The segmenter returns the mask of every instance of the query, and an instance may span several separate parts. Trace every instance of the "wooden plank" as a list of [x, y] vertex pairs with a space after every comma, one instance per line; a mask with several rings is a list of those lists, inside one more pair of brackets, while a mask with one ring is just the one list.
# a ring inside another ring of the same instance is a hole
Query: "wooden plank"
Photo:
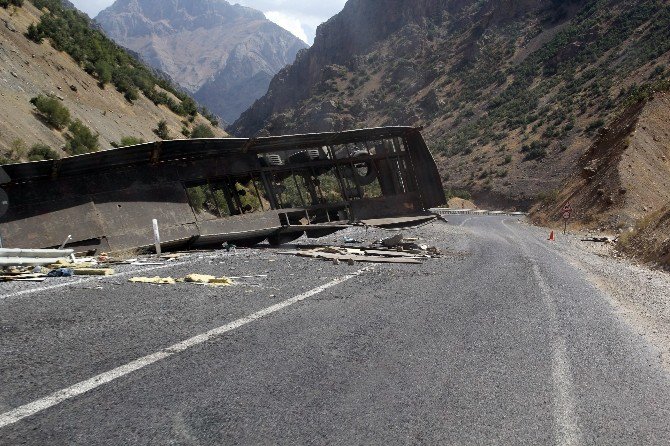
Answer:
[[392, 258], [376, 256], [363, 256], [353, 255], [335, 254], [320, 252], [307, 251], [303, 252], [298, 252], [297, 255], [302, 257], [319, 258], [329, 260], [343, 260], [341, 261], [354, 260], [355, 262], [370, 263], [385, 263], [408, 264], [423, 264], [419, 260], [404, 258]]
[[371, 255], [378, 255], [391, 257], [412, 258], [416, 259], [426, 257], [421, 255], [404, 252], [396, 251], [389, 250], [389, 251], [384, 250], [366, 249], [364, 252]]
[[74, 275], [85, 275], [89, 276], [94, 275], [107, 276], [114, 275], [115, 271], [112, 269], [104, 269], [82, 268], [77, 268], [73, 270]]

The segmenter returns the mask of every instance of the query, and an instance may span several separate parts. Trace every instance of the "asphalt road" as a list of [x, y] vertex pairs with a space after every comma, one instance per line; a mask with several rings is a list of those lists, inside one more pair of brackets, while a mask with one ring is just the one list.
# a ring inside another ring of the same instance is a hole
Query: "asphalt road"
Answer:
[[[179, 277], [188, 273], [268, 276], [240, 280], [234, 288], [206, 288], [193, 285], [160, 286], [129, 284], [128, 275], [67, 283], [43, 290], [44, 285], [0, 285], [0, 444], [60, 445], [379, 444], [556, 444], [561, 445], [670, 444], [670, 374], [663, 367], [657, 351], [619, 317], [602, 294], [535, 232], [507, 217], [452, 217], [449, 225], [441, 223], [408, 232], [444, 249], [446, 256], [418, 265], [340, 265], [280, 255], [270, 249], [240, 251], [237, 255], [213, 254], [143, 274]], [[360, 232], [353, 235], [371, 238], [379, 234]]]

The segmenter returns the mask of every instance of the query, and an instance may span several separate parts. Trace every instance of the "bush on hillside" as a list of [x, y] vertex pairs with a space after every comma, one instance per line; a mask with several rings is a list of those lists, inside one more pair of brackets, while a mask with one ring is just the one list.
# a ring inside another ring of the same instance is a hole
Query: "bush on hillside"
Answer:
[[158, 124], [156, 129], [153, 130], [156, 135], [160, 138], [164, 140], [170, 139], [169, 131], [167, 123], [165, 120], [161, 120]]
[[23, 0], [0, 0], [0, 7], [7, 8], [11, 5], [19, 7], [23, 6]]
[[68, 140], [64, 149], [69, 155], [77, 155], [99, 151], [99, 136], [93, 132], [79, 120], [72, 122], [68, 128], [70, 134], [66, 136]]
[[143, 139], [132, 136], [126, 136], [121, 138], [122, 139], [118, 142], [113, 142], [111, 143], [112, 147], [117, 148], [127, 147], [142, 144], [144, 144], [146, 141]]
[[191, 131], [190, 136], [191, 139], [206, 138], [214, 138], [215, 135], [211, 127], [205, 124], [199, 124]]
[[60, 154], [48, 146], [44, 144], [34, 144], [30, 149], [28, 156], [28, 161], [56, 160], [61, 158]]
[[[31, 0], [38, 9], [47, 9], [38, 24], [30, 26], [26, 34], [28, 38], [38, 43], [45, 39], [49, 39], [53, 47], [68, 54], [75, 60], [89, 73], [97, 78], [101, 87], [108, 83], [112, 84], [128, 101], [132, 102], [138, 99], [140, 90], [148, 98], [155, 102], [162, 101], [174, 112], [184, 116], [197, 114], [197, 107], [194, 101], [184, 93], [173, 86], [168, 80], [160, 78], [144, 65], [94, 27], [90, 19], [84, 13], [64, 7], [59, 0]], [[177, 97], [180, 103], [156, 93], [156, 85]]]
[[50, 96], [40, 95], [31, 99], [30, 102], [36, 107], [39, 112], [51, 126], [58, 130], [64, 129], [70, 122], [70, 111], [64, 106], [63, 106], [57, 98]]

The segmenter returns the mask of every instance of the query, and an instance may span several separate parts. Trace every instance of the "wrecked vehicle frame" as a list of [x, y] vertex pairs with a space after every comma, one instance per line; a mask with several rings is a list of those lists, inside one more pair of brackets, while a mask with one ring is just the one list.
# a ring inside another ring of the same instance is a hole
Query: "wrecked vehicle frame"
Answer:
[[163, 247], [168, 249], [214, 246], [226, 242], [250, 246], [268, 239], [271, 244], [288, 243], [304, 234], [310, 237], [324, 236], [358, 222], [387, 224], [416, 222], [426, 218], [429, 209], [445, 202], [444, 192], [435, 163], [417, 127], [385, 127], [350, 131], [247, 139], [232, 138], [161, 141], [56, 160], [4, 165], [8, 178], [2, 187], [8, 194], [9, 208], [0, 221], [0, 233], [5, 247], [38, 248], [58, 247], [71, 234], [67, 247], [80, 251], [115, 251], [153, 246], [152, 219], [158, 219]]

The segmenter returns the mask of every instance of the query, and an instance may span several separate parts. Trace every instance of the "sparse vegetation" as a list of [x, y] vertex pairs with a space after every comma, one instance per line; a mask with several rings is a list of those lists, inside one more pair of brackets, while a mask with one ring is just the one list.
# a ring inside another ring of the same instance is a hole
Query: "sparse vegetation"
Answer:
[[38, 111], [48, 124], [58, 130], [63, 130], [70, 122], [70, 111], [56, 98], [51, 96], [39, 95], [36, 97], [32, 98], [30, 102], [36, 107]]
[[164, 120], [160, 120], [162, 121], [159, 121], [156, 129], [154, 129], [154, 133], [160, 138], [164, 140], [170, 139], [170, 136], [167, 122]]
[[118, 142], [113, 142], [111, 143], [112, 147], [116, 148], [127, 147], [142, 144], [146, 142], [144, 139], [139, 138], [132, 136], [126, 136], [121, 138], [122, 139]]
[[74, 155], [78, 155], [98, 151], [99, 149], [98, 135], [93, 133], [92, 131], [79, 120], [75, 120], [69, 125], [68, 129], [70, 133], [66, 135], [67, 141], [64, 149], [67, 154]]
[[199, 124], [191, 131], [190, 136], [191, 139], [206, 138], [214, 138], [215, 136], [214, 132], [208, 125], [204, 124]]
[[[62, 7], [60, 0], [31, 0], [38, 9], [46, 9], [47, 13], [43, 14], [39, 23], [30, 25], [26, 34], [28, 38], [38, 43], [47, 38], [57, 50], [66, 52], [88, 72], [96, 77], [101, 87], [110, 83], [131, 103], [139, 99], [140, 91], [157, 105], [165, 104], [174, 112], [183, 116], [196, 116], [197, 106], [192, 98], [173, 86], [169, 81], [158, 77], [145, 66], [108, 38], [98, 29], [92, 25], [89, 18], [78, 11]], [[168, 93], [176, 97], [178, 102], [168, 96]]]
[[44, 144], [34, 144], [30, 149], [28, 156], [28, 161], [56, 160], [61, 158], [60, 154], [48, 146]]
[[537, 141], [533, 141], [531, 144], [522, 146], [521, 152], [525, 154], [524, 161], [540, 160], [544, 158], [547, 154], [546, 148], [548, 144]]
[[23, 6], [23, 0], [0, 0], [0, 7], [7, 8], [10, 6], [14, 6], [19, 7]]

